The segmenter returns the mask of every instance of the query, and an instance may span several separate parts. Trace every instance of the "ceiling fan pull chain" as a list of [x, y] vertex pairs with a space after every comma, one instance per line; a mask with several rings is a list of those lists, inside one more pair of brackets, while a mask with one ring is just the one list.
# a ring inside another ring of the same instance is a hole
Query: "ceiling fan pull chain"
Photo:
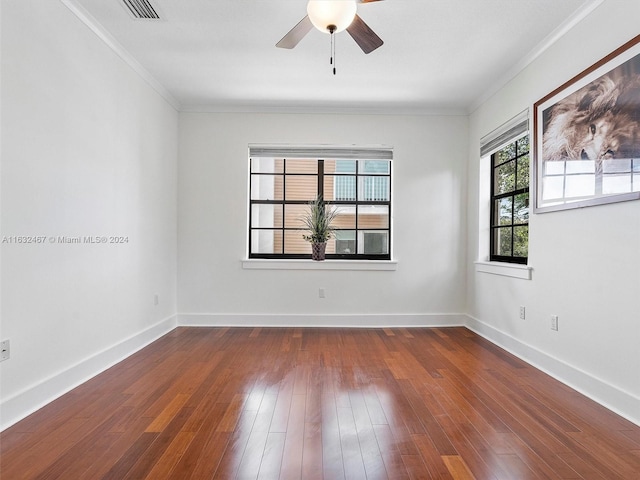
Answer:
[[333, 74], [335, 75], [336, 74], [336, 70], [335, 63], [336, 65], [335, 56], [335, 38], [334, 34], [336, 30], [336, 26], [332, 24], [331, 24], [327, 26], [327, 30], [329, 31], [330, 35], [330, 45], [331, 51], [330, 64], [333, 65]]
[[331, 35], [332, 45], [332, 57], [333, 71], [333, 75], [336, 75], [336, 51], [335, 46], [336, 42], [334, 33], [332, 31]]
[[330, 65], [333, 65], [333, 55], [334, 51], [333, 42], [333, 35], [331, 32], [330, 37]]

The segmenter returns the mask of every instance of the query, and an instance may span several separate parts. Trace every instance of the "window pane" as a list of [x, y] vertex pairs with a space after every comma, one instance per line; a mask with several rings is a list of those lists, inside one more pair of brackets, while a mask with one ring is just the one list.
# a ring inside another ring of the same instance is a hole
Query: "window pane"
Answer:
[[595, 194], [595, 175], [590, 174], [586, 175], [572, 175], [566, 177], [565, 186], [565, 195], [567, 198], [587, 196], [591, 196]]
[[345, 230], [343, 231], [336, 231], [334, 240], [329, 243], [333, 243], [333, 249], [335, 253], [340, 254], [356, 254], [356, 230]]
[[389, 210], [388, 206], [382, 206], [360, 205], [358, 208], [358, 229], [375, 228], [389, 228]]
[[339, 201], [355, 201], [356, 189], [356, 176], [347, 176], [337, 175], [335, 176], [325, 176], [325, 182], [324, 186], [325, 190], [325, 199], [329, 200], [332, 199]]
[[516, 162], [512, 161], [495, 168], [495, 173], [494, 194], [498, 195], [504, 193], [513, 191], [515, 188], [515, 172]]
[[355, 204], [353, 205], [336, 205], [332, 207], [336, 210], [337, 214], [335, 219], [333, 223], [334, 227], [340, 229], [350, 229], [355, 228], [355, 218], [356, 208]]
[[624, 173], [631, 172], [631, 159], [609, 159], [607, 160], [603, 160], [602, 165], [604, 173]]
[[256, 157], [251, 159], [251, 173], [283, 173], [283, 159], [266, 158]]
[[251, 227], [271, 228], [276, 227], [282, 227], [283, 216], [282, 213], [282, 205], [260, 204], [253, 204], [251, 208]]
[[522, 155], [528, 153], [530, 148], [529, 143], [529, 137], [527, 134], [526, 136], [522, 138], [517, 141], [517, 153], [518, 155]]
[[362, 238], [361, 247], [362, 251], [361, 253], [373, 255], [382, 254], [386, 254], [389, 252], [388, 247], [388, 232], [365, 232], [362, 233]]
[[318, 168], [318, 164], [317, 160], [313, 159], [286, 159], [285, 164], [285, 172], [288, 174], [298, 174], [302, 173], [309, 174], [317, 174]]
[[358, 162], [359, 169], [359, 173], [364, 174], [390, 174], [390, 162], [387, 160], [362, 160]]
[[513, 211], [514, 215], [513, 220], [515, 224], [519, 224], [528, 223], [529, 217], [529, 192], [521, 194], [515, 196], [514, 199]]
[[603, 194], [627, 193], [632, 191], [631, 188], [631, 174], [615, 175], [608, 174], [604, 176], [603, 181]]
[[317, 197], [317, 176], [286, 175], [286, 182], [285, 195], [287, 201], [296, 200], [303, 200], [309, 202], [313, 200]]
[[311, 244], [303, 239], [303, 235], [305, 232], [301, 230], [286, 230], [285, 233], [284, 254], [311, 254]]
[[545, 200], [560, 199], [564, 197], [564, 177], [543, 177], [543, 199]]
[[591, 160], [570, 160], [566, 162], [566, 174], [592, 173], [596, 172], [595, 171], [595, 162]]
[[283, 200], [283, 191], [282, 187], [283, 183], [283, 176], [279, 175], [251, 175], [251, 200]]
[[529, 167], [530, 163], [529, 159], [529, 155], [526, 155], [517, 159], [517, 182], [516, 189], [527, 188], [529, 187]]
[[277, 254], [282, 253], [282, 230], [252, 230], [251, 235], [251, 253], [270, 254]]
[[493, 254], [501, 256], [511, 256], [512, 227], [494, 228], [494, 250]]
[[388, 201], [390, 196], [389, 185], [389, 177], [383, 176], [368, 176], [359, 178], [358, 201]]
[[300, 228], [304, 229], [305, 227], [302, 217], [307, 213], [309, 209], [308, 205], [302, 204], [286, 204], [285, 207], [285, 228]]
[[495, 165], [498, 165], [507, 161], [515, 158], [516, 154], [516, 147], [515, 143], [511, 143], [499, 151], [495, 155]]
[[516, 226], [513, 230], [514, 239], [513, 244], [513, 256], [518, 257], [528, 257], [528, 226]]
[[[325, 161], [325, 173], [333, 173], [331, 172], [340, 173], [356, 173], [356, 160], [336, 160], [334, 161]], [[333, 165], [333, 170], [331, 169]]]
[[494, 225], [510, 225], [512, 222], [512, 211], [513, 197], [505, 197], [494, 201]]
[[543, 165], [544, 165], [544, 175], [563, 175], [565, 170], [565, 166], [566, 162], [564, 161], [545, 161]]

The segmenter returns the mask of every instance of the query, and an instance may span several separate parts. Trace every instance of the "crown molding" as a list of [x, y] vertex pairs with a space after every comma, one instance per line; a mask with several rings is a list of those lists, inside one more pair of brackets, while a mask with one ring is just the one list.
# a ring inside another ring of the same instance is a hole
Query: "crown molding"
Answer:
[[412, 107], [398, 105], [378, 106], [369, 107], [356, 105], [348, 106], [335, 105], [331, 106], [307, 105], [288, 105], [240, 104], [186, 104], [181, 106], [180, 111], [187, 113], [246, 113], [307, 114], [372, 115], [435, 116], [468, 116], [467, 110], [463, 108], [446, 108]]
[[566, 34], [604, 2], [604, 0], [586, 0], [584, 4], [570, 17], [548, 35], [517, 63], [494, 83], [493, 87], [487, 91], [472, 103], [469, 108], [467, 113], [471, 114], [512, 80], [536, 59], [550, 48], [561, 38]]
[[152, 88], [166, 101], [176, 110], [180, 111], [180, 104], [176, 98], [132, 56], [88, 11], [74, 0], [59, 0], [65, 6], [96, 35], [100, 39], [146, 82]]

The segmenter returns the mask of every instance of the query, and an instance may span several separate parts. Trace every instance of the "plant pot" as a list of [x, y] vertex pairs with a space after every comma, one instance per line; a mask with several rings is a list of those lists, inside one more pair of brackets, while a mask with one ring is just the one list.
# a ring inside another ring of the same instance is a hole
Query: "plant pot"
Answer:
[[317, 261], [321, 261], [325, 260], [325, 256], [326, 242], [322, 242], [324, 243], [312, 243], [312, 260]]

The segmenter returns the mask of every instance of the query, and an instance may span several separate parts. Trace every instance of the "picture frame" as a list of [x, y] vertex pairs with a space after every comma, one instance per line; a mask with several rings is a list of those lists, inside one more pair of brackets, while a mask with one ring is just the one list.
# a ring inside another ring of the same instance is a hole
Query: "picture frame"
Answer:
[[590, 67], [569, 80], [534, 104], [533, 115], [534, 143], [533, 147], [534, 213], [540, 213], [640, 199], [640, 34]]

